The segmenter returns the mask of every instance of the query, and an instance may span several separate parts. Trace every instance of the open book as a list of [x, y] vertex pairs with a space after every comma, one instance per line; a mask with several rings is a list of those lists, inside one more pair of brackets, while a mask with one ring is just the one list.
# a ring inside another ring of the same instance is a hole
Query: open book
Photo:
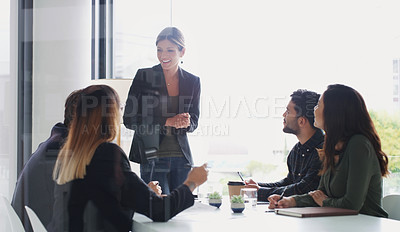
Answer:
[[298, 207], [294, 208], [291, 208], [275, 209], [275, 213], [277, 214], [290, 216], [299, 217], [313, 217], [330, 216], [334, 216], [353, 215], [357, 215], [358, 211], [354, 210], [338, 208], [328, 207]]

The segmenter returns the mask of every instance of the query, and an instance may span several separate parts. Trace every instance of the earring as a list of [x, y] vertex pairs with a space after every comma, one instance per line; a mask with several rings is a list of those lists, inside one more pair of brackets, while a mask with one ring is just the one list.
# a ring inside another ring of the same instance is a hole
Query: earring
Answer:
[[183, 64], [183, 60], [181, 60], [180, 63]]

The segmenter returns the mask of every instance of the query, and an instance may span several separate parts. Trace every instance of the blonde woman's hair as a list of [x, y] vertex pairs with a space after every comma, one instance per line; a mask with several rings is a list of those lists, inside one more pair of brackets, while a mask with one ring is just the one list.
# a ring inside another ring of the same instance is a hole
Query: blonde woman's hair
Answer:
[[76, 113], [71, 123], [69, 133], [67, 139], [58, 156], [53, 172], [53, 179], [59, 184], [64, 184], [75, 179], [83, 179], [86, 174], [86, 166], [89, 165], [97, 147], [104, 142], [111, 142], [119, 135], [120, 127], [120, 103], [118, 95], [113, 88], [106, 85], [93, 85], [83, 89], [76, 107]]

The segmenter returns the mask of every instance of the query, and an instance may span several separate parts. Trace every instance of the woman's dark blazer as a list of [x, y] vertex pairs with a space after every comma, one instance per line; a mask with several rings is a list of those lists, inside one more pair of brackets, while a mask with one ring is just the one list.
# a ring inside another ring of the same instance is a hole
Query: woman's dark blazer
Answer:
[[[129, 156], [130, 160], [137, 163], [147, 163], [148, 159], [148, 153], [157, 149], [160, 143], [160, 137], [162, 133], [162, 129], [167, 119], [177, 114], [167, 112], [167, 105], [166, 105], [168, 93], [162, 68], [160, 64], [151, 68], [141, 69], [138, 70], [130, 88], [124, 111], [123, 121], [126, 127], [135, 131]], [[197, 128], [200, 111], [200, 94], [201, 90], [199, 77], [193, 75], [179, 67], [178, 71], [179, 77], [179, 113], [190, 113], [190, 127], [179, 129], [174, 129], [174, 133], [177, 135], [177, 139], [184, 155], [190, 164], [193, 165], [193, 161], [186, 132], [192, 132]]]
[[53, 214], [51, 222], [47, 227], [48, 232], [59, 232], [70, 231], [74, 232], [87, 231], [107, 232], [116, 231], [132, 231], [132, 219], [134, 212], [145, 215], [155, 221], [165, 222], [176, 215], [180, 212], [190, 207], [194, 204], [194, 197], [189, 187], [183, 184], [176, 188], [166, 197], [157, 196], [155, 192], [150, 189], [147, 184], [132, 171], [126, 155], [120, 147], [113, 143], [102, 143], [97, 148], [89, 165], [86, 166], [86, 173], [83, 179], [76, 179], [65, 184], [61, 185], [55, 184], [54, 197]]

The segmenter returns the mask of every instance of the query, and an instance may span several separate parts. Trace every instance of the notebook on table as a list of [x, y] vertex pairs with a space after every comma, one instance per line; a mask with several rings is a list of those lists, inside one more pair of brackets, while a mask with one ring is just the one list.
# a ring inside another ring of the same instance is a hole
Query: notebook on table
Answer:
[[326, 207], [297, 207], [295, 208], [289, 208], [275, 209], [275, 213], [280, 215], [284, 215], [298, 217], [313, 217], [332, 216], [356, 215], [357, 215], [359, 211], [353, 210], [340, 208]]

